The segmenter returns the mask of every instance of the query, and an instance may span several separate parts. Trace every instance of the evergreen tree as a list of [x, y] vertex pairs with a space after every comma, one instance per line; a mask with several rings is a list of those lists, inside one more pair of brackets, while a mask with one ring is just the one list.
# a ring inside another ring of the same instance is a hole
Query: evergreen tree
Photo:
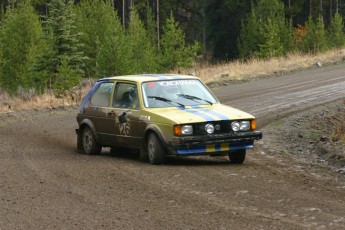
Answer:
[[303, 45], [303, 50], [301, 51], [315, 53], [323, 51], [327, 49], [328, 45], [327, 40], [327, 36], [325, 28], [323, 21], [323, 20], [320, 16], [315, 22], [310, 16], [307, 22], [306, 27], [307, 33], [304, 40]]
[[247, 22], [242, 22], [242, 27], [240, 35], [238, 41], [238, 47], [240, 55], [242, 59], [255, 56], [260, 48], [260, 46], [259, 45], [263, 43], [263, 38], [260, 33], [259, 29], [260, 27], [258, 19], [256, 12], [256, 7], [255, 9], [252, 5], [252, 10], [250, 15], [246, 21]]
[[200, 51], [200, 47], [199, 43], [195, 42], [194, 44], [187, 46], [185, 43], [185, 35], [183, 31], [179, 27], [179, 23], [175, 21], [171, 14], [171, 18], [167, 19], [165, 26], [163, 28], [164, 33], [161, 39], [161, 53], [162, 51], [161, 63], [162, 67], [166, 70], [176, 69], [187, 67], [191, 67], [197, 56]]
[[155, 44], [152, 43], [152, 37], [150, 37], [144, 27], [144, 26], [137, 13], [134, 9], [131, 12], [131, 20], [129, 24], [128, 31], [129, 51], [131, 55], [131, 66], [130, 73], [153, 72], [157, 72], [158, 66], [157, 67], [156, 49]]
[[262, 29], [265, 31], [262, 31], [264, 43], [263, 44], [259, 44], [259, 57], [264, 58], [270, 58], [280, 56], [283, 54], [284, 48], [279, 36], [279, 28], [277, 28], [277, 24], [273, 23], [270, 18], [268, 18], [267, 23]]
[[[82, 50], [82, 44], [79, 39], [82, 34], [77, 31], [76, 24], [76, 15], [73, 9], [73, 1], [71, 0], [63, 1], [65, 0], [51, 0], [48, 5], [48, 15], [43, 23], [46, 31], [45, 40], [45, 53], [41, 56], [40, 61], [36, 66], [36, 70], [39, 74], [46, 75], [46, 77], [51, 79], [52, 84], [60, 80], [56, 79], [60, 76], [58, 73], [58, 68], [62, 65], [62, 61], [65, 60], [69, 66], [78, 75], [73, 75], [73, 77], [79, 77], [84, 75], [85, 60], [87, 59]], [[66, 90], [74, 85], [64, 85]]]
[[[128, 39], [125, 34], [125, 30], [121, 24], [120, 19], [117, 15], [113, 10], [111, 5], [109, 3], [104, 6], [104, 12], [103, 17], [104, 24], [101, 25], [97, 24], [94, 26], [104, 26], [103, 30], [103, 37], [98, 38], [99, 42], [99, 46], [96, 57], [96, 76], [104, 76], [115, 75], [128, 74], [130, 69], [130, 61], [131, 57]], [[89, 43], [90, 48], [92, 48]]]
[[53, 87], [56, 93], [59, 97], [64, 95], [66, 89], [71, 88], [65, 86], [74, 86], [78, 84], [79, 82], [79, 75], [71, 66], [69, 62], [70, 59], [66, 56], [64, 57], [63, 57], [60, 64], [57, 68], [57, 75], [56, 79], [53, 84]]
[[157, 43], [156, 23], [154, 20], [154, 15], [152, 10], [148, 3], [147, 5], [146, 3], [145, 12], [145, 27], [147, 32], [146, 32], [148, 37], [151, 44], [156, 45]]
[[333, 46], [331, 47], [339, 48], [345, 45], [345, 42], [344, 25], [342, 16], [338, 13], [336, 13], [333, 18], [330, 30], [330, 34], [329, 38], [330, 40], [330, 44]]
[[37, 56], [40, 52], [40, 38], [42, 34], [42, 28], [38, 16], [34, 11], [30, 3], [25, 1], [26, 2], [21, 3], [20, 2], [16, 8], [8, 8], [2, 23], [0, 38], [1, 48], [0, 53], [3, 58], [0, 61], [0, 80], [2, 87], [12, 94], [16, 93], [18, 86], [26, 88], [33, 87], [38, 87], [36, 81], [38, 80], [30, 71], [36, 60]]
[[[247, 58], [252, 56], [265, 57], [269, 55], [279, 56], [288, 52], [291, 48], [290, 44], [292, 40], [293, 31], [291, 21], [290, 23], [285, 19], [284, 6], [279, 0], [260, 0], [256, 6], [252, 4], [252, 9], [251, 13], [246, 21], [242, 23], [242, 28], [238, 42], [238, 46], [241, 58]], [[268, 49], [270, 53], [267, 53]]]
[[[87, 57], [85, 71], [87, 76], [92, 77], [96, 76], [98, 74], [114, 74], [114, 71], [105, 71], [98, 68], [97, 64], [101, 64], [101, 68], [114, 69], [113, 67], [116, 63], [108, 63], [109, 67], [106, 67], [107, 63], [99, 63], [99, 58], [106, 55], [99, 52], [110, 52], [115, 48], [106, 44], [109, 42], [116, 36], [124, 36], [121, 26], [111, 1], [109, 0], [104, 1], [102, 0], [85, 0], [80, 2], [79, 6], [77, 6], [77, 25], [78, 29], [81, 33], [80, 41], [84, 44], [84, 52]], [[116, 57], [109, 57], [109, 61]], [[104, 50], [109, 49], [111, 50]]]

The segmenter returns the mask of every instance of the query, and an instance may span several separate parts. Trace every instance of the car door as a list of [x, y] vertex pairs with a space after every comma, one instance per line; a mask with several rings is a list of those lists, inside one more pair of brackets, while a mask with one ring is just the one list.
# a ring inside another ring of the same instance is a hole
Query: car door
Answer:
[[138, 95], [138, 88], [135, 82], [117, 82], [114, 91], [112, 102], [112, 104], [114, 116], [113, 117], [115, 125], [114, 128], [115, 128], [114, 132], [116, 136], [117, 144], [119, 146], [133, 148], [139, 148], [143, 133], [139, 130], [143, 130], [142, 123], [139, 119], [140, 111], [140, 105]]

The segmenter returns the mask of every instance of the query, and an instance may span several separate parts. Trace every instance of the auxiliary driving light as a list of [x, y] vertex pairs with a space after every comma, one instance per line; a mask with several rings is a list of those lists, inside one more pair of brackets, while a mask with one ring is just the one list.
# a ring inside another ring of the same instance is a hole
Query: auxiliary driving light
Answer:
[[209, 134], [213, 134], [215, 129], [213, 125], [211, 124], [206, 124], [205, 127], [205, 131]]

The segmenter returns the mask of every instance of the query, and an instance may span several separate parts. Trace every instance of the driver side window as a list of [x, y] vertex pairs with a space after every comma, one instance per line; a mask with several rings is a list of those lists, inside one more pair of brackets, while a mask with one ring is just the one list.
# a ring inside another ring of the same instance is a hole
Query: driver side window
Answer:
[[137, 88], [135, 84], [127, 83], [122, 83], [120, 82], [116, 84], [116, 85], [112, 102], [112, 106], [115, 108], [125, 108], [138, 109], [139, 107]]

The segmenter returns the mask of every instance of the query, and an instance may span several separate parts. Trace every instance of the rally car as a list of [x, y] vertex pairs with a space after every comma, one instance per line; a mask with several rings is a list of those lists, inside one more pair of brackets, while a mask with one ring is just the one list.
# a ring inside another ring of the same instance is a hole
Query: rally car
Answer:
[[253, 149], [254, 141], [262, 138], [262, 132], [256, 130], [256, 120], [252, 115], [231, 107], [221, 104], [213, 94], [197, 77], [184, 75], [162, 74], [144, 74], [140, 75], [117, 76], [99, 79], [83, 100], [78, 111], [77, 120], [79, 127], [77, 131], [77, 151], [89, 154], [99, 154], [103, 147], [110, 147], [113, 152], [120, 148], [137, 149], [140, 153], [140, 158], [149, 160], [152, 164], [163, 164], [167, 155], [189, 156], [194, 155], [228, 155], [231, 163], [242, 164], [246, 156], [246, 149]]

